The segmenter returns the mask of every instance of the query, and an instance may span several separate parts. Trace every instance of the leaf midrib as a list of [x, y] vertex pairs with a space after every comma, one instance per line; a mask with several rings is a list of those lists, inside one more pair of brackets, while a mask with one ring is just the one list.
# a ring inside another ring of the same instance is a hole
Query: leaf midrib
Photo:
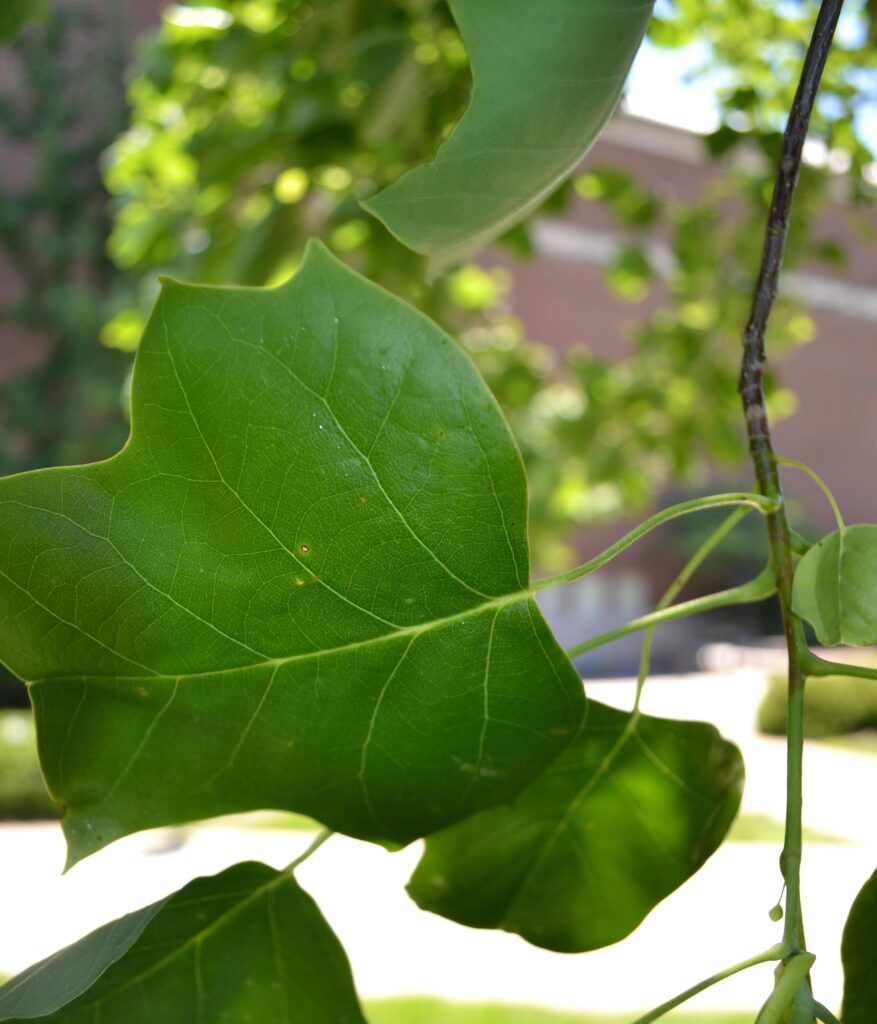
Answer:
[[390, 632], [333, 647], [273, 658], [266, 658], [255, 662], [224, 668], [206, 669], [195, 672], [156, 672], [146, 675], [122, 675], [117, 672], [50, 675], [31, 680], [28, 685], [35, 686], [62, 679], [91, 680], [128, 680], [137, 682], [204, 678], [241, 672], [267, 667], [282, 667], [288, 664], [365, 649], [386, 642], [407, 637], [415, 638], [421, 634], [495, 610], [500, 611], [509, 606], [534, 599], [536, 593], [531, 589], [525, 589], [501, 597], [493, 598], [480, 604], [450, 615], [396, 629]]

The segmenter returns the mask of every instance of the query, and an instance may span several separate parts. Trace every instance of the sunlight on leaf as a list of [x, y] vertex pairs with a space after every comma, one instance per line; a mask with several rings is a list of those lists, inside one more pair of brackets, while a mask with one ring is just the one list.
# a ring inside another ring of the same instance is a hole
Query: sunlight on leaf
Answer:
[[629, 934], [655, 905], [695, 873], [722, 841], [737, 811], [742, 794], [743, 766], [739, 751], [710, 725], [632, 715], [592, 702], [583, 734], [511, 806], [489, 810], [427, 839], [426, 851], [409, 884], [409, 892], [420, 907], [473, 927], [502, 929], [520, 934], [532, 944], [563, 952], [581, 952], [612, 944]]

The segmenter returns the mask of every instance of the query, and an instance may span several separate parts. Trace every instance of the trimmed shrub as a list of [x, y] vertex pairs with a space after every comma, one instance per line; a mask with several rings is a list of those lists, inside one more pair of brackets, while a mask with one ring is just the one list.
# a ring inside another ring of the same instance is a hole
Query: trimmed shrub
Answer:
[[[837, 676], [809, 679], [805, 691], [805, 737], [818, 738], [844, 735], [868, 729], [877, 729], [877, 681]], [[759, 731], [770, 735], [785, 735], [787, 724], [786, 683], [785, 678], [777, 676], [771, 679], [767, 692], [759, 708], [757, 720]]]
[[37, 754], [35, 730], [31, 712], [23, 710], [5, 710], [0, 713], [0, 820], [35, 820], [59, 817], [59, 811], [48, 795], [40, 771]]

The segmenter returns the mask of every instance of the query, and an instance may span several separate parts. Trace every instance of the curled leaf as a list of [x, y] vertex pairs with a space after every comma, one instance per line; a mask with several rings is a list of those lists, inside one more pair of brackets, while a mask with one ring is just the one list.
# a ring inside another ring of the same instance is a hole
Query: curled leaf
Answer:
[[539, 205], [577, 165], [617, 105], [627, 73], [645, 32], [653, 5], [650, 0], [545, 0], [449, 0], [469, 53], [474, 80], [471, 104], [433, 161], [413, 170], [364, 204], [406, 245], [443, 263], [465, 257], [506, 231]]
[[877, 526], [868, 524], [851, 526], [827, 535], [809, 550], [800, 561], [794, 577], [792, 606], [794, 611], [813, 626], [820, 642], [826, 645], [848, 644], [855, 646], [870, 646], [877, 643], [877, 532]]

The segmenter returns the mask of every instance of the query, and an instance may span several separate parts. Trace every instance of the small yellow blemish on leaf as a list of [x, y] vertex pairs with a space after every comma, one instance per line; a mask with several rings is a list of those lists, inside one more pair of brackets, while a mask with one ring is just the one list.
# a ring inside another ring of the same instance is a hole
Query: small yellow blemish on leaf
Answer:
[[303, 543], [300, 547], [300, 549], [301, 553], [305, 554], [309, 553], [310, 549], [308, 545], [304, 544]]

